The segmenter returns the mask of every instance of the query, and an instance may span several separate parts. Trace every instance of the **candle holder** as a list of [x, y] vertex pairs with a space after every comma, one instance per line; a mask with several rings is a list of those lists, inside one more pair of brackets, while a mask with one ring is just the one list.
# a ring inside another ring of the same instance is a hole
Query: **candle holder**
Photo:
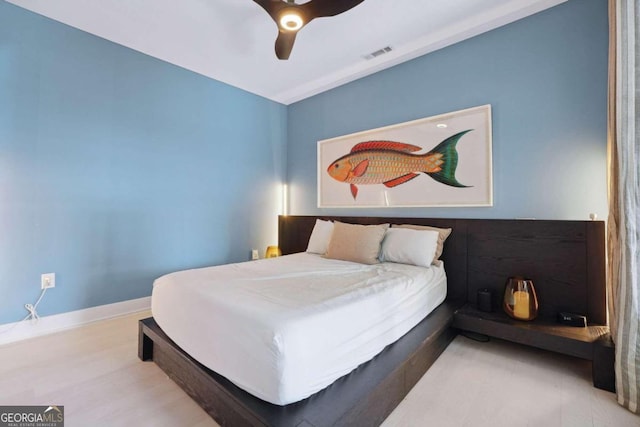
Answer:
[[268, 246], [265, 252], [265, 258], [272, 258], [281, 256], [281, 251], [278, 246]]
[[517, 276], [508, 278], [505, 287], [504, 300], [503, 307], [505, 312], [511, 317], [515, 319], [529, 321], [535, 319], [538, 313], [538, 301], [533, 281], [522, 277]]

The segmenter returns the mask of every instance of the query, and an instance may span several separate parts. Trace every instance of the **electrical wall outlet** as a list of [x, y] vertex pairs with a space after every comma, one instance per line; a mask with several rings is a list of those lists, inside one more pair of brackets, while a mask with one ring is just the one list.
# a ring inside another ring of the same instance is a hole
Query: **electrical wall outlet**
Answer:
[[47, 273], [41, 275], [41, 289], [55, 288], [55, 273]]
[[251, 254], [251, 259], [254, 260], [258, 260], [259, 258], [259, 253], [257, 249], [252, 249]]

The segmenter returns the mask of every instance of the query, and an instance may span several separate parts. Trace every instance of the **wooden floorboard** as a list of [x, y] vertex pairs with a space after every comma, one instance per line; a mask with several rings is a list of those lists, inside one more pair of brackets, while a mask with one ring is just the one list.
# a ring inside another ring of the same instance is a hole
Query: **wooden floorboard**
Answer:
[[[480, 344], [458, 335], [409, 394], [383, 423], [384, 427], [436, 426], [443, 427], [472, 426], [476, 427], [513, 426], [594, 426], [639, 427], [640, 418], [616, 404], [614, 394], [594, 388], [591, 383], [590, 363], [584, 360], [497, 340]], [[142, 362], [137, 358], [138, 320], [151, 314], [147, 313], [99, 322], [73, 330], [0, 347], [0, 404], [50, 404], [54, 402], [65, 406], [68, 426], [154, 426], [208, 427], [217, 425], [200, 407], [154, 364]]]

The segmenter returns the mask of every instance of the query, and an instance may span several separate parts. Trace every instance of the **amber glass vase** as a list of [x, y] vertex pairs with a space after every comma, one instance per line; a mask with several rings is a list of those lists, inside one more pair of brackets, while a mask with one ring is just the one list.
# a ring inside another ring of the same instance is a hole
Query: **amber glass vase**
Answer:
[[521, 277], [510, 277], [506, 282], [503, 307], [506, 313], [514, 319], [528, 321], [535, 319], [538, 313], [538, 300], [532, 280]]

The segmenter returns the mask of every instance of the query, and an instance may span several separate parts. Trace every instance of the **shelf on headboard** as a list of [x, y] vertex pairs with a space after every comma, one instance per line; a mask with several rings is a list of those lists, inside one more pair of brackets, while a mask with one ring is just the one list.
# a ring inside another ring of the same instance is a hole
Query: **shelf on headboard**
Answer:
[[610, 341], [609, 327], [605, 325], [591, 324], [586, 327], [576, 327], [563, 325], [544, 319], [537, 319], [533, 321], [520, 321], [512, 319], [500, 311], [488, 313], [480, 311], [470, 306], [465, 306], [457, 311], [454, 317], [454, 327], [511, 341], [586, 359], [591, 361], [593, 354], [593, 343], [600, 341]]

